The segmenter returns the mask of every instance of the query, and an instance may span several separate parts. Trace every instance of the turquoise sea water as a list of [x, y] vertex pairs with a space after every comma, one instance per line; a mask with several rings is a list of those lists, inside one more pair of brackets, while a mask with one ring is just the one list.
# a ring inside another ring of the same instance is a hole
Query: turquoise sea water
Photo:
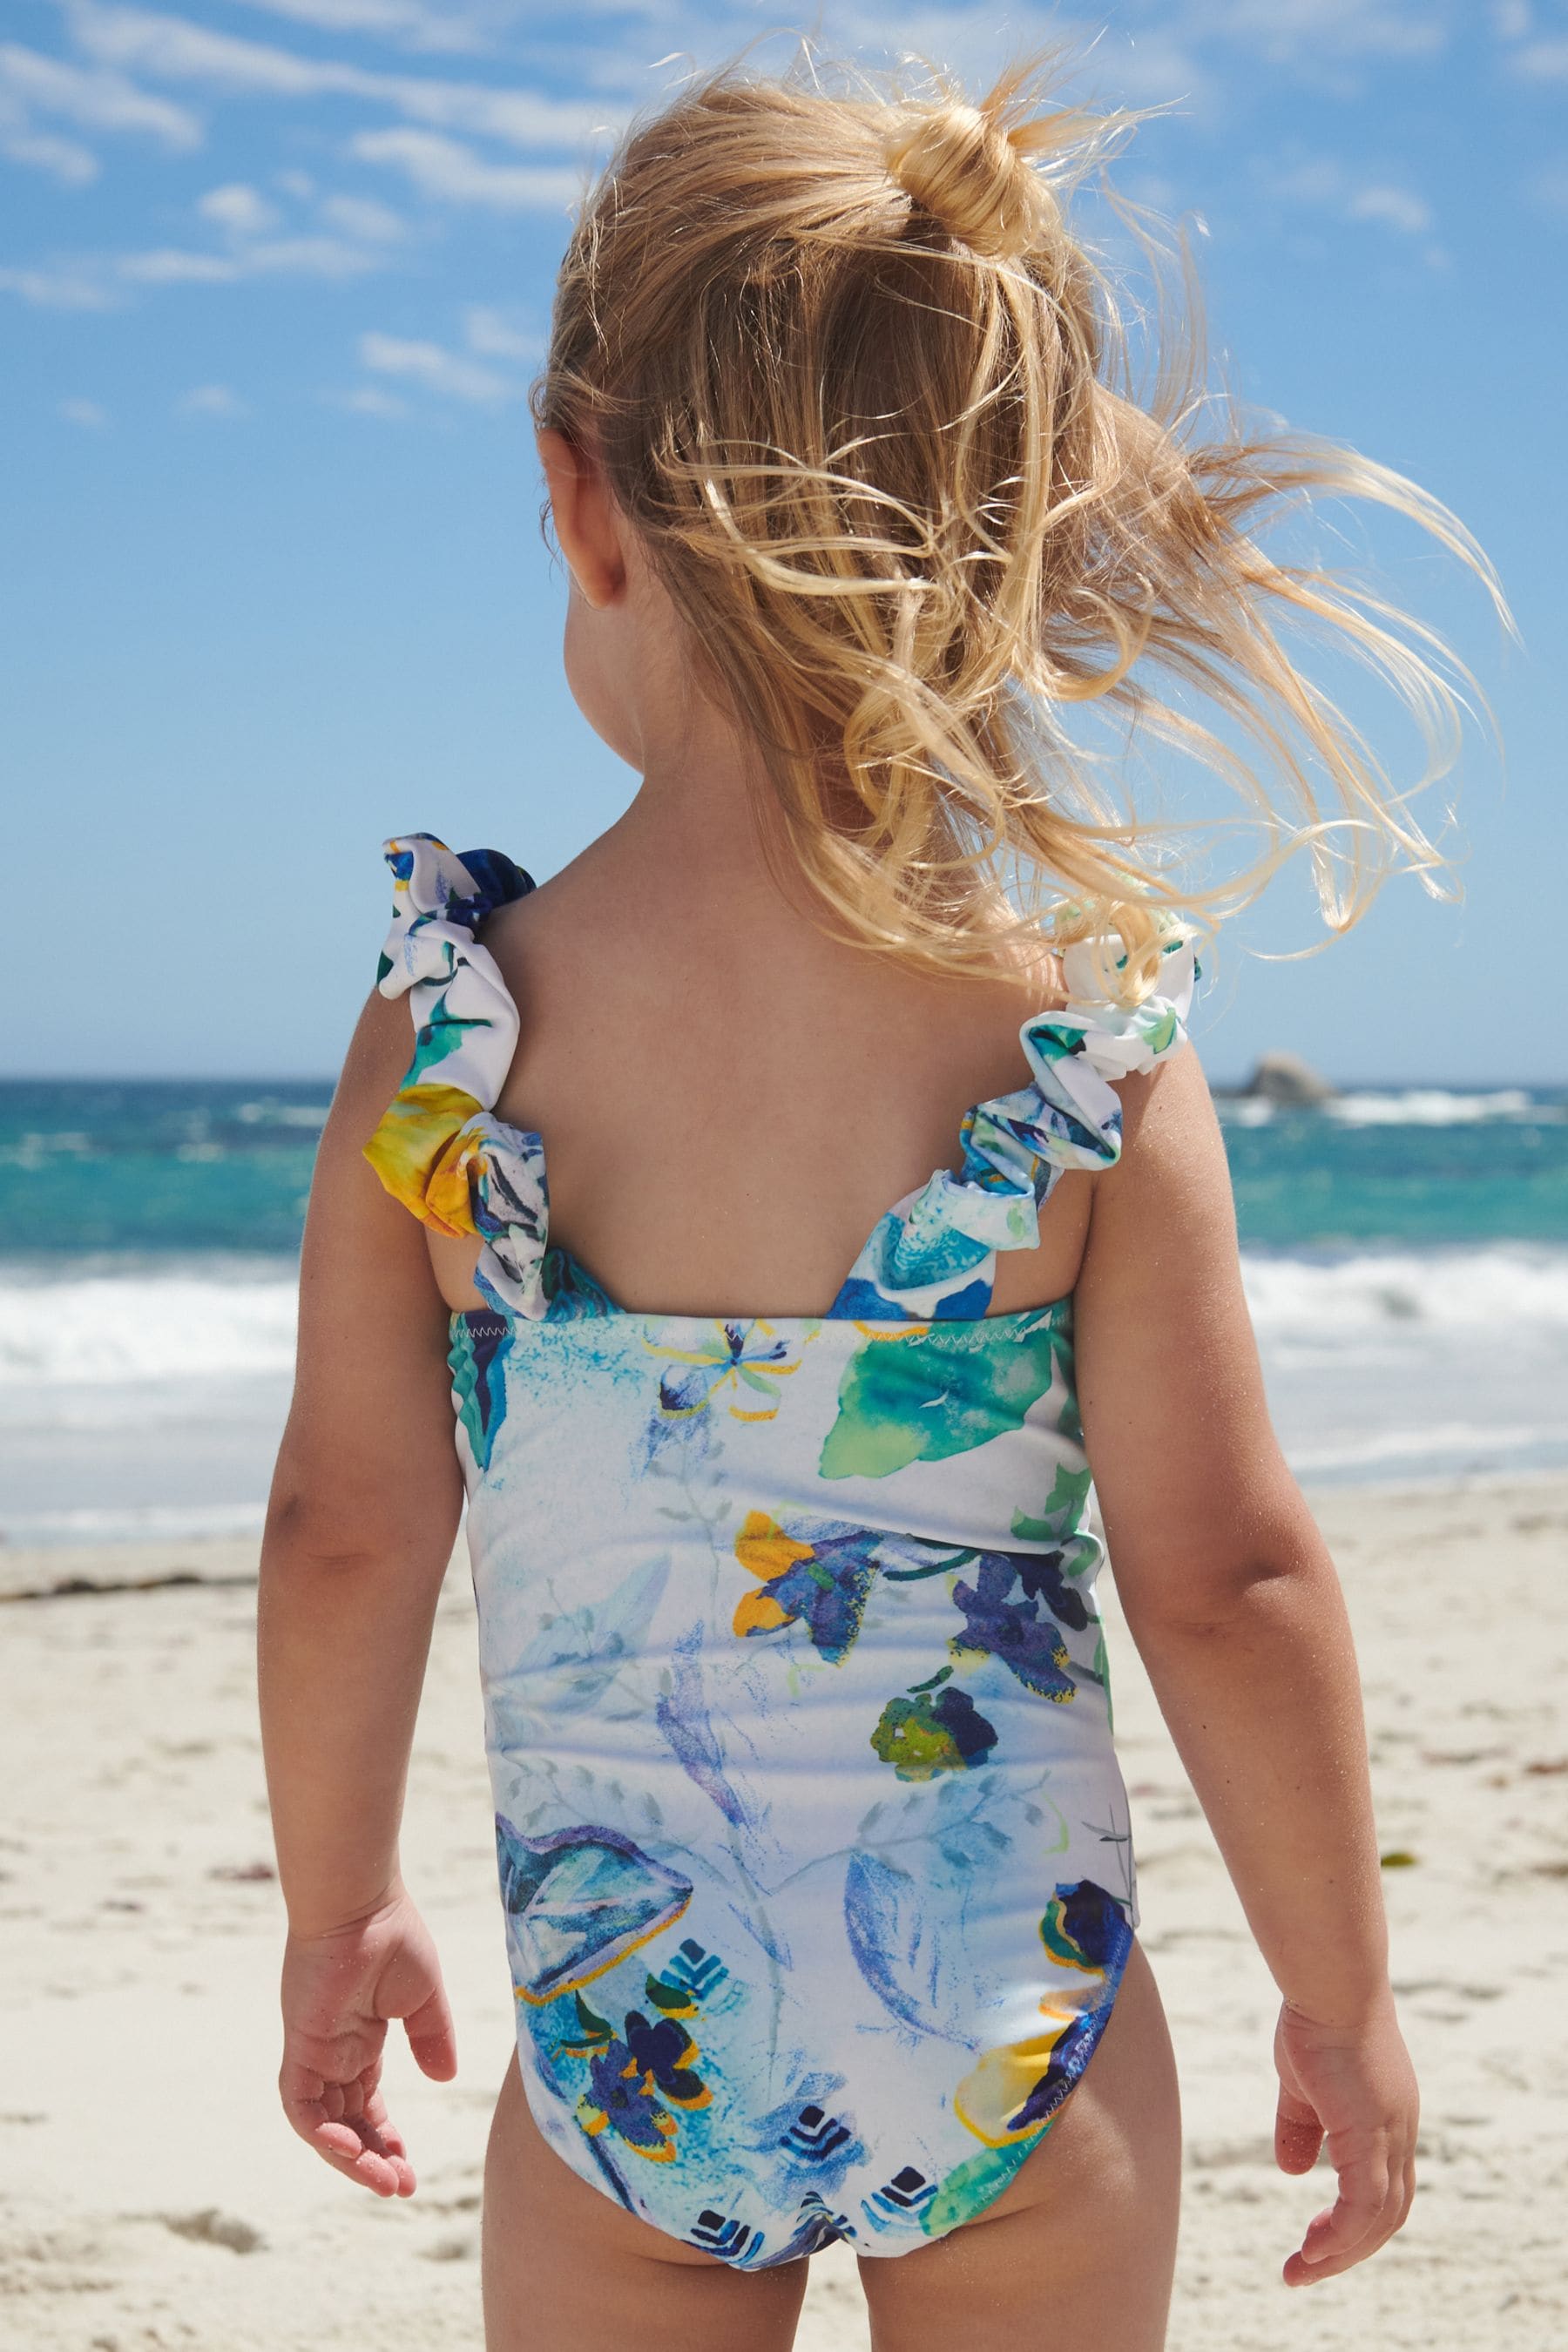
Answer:
[[330, 1082], [302, 1083], [278, 1089], [232, 1081], [148, 1081], [121, 1084], [76, 1081], [0, 1081], [0, 1257], [172, 1255], [238, 1251], [291, 1256], [296, 1250], [316, 1144], [331, 1096]]
[[[293, 1255], [318, 1135], [330, 1099], [330, 1084], [174, 1080], [117, 1085], [89, 1081], [0, 1081], [0, 1258], [232, 1252]], [[1221, 1101], [1244, 1248], [1295, 1251], [1382, 1244], [1422, 1250], [1511, 1241], [1568, 1246], [1568, 1091], [1360, 1090], [1342, 1098], [1336, 1113], [1269, 1111], [1249, 1101]]]
[[[0, 1534], [17, 1541], [247, 1528], [258, 1523], [291, 1365], [294, 1257], [329, 1085], [226, 1082], [0, 1082]], [[1421, 1477], [1568, 1463], [1568, 1091], [1389, 1088], [1349, 1093], [1323, 1111], [1275, 1111], [1246, 1098], [1221, 1102], [1254, 1323], [1286, 1452], [1305, 1478]]]

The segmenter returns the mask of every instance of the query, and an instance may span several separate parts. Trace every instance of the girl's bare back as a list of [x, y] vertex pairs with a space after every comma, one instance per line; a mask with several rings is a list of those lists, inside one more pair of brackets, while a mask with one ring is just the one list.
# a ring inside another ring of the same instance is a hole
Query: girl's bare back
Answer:
[[[1031, 965], [983, 983], [913, 973], [836, 941], [781, 897], [757, 862], [722, 895], [680, 871], [651, 824], [624, 845], [613, 834], [546, 885], [493, 917], [484, 934], [522, 1015], [519, 1048], [499, 1105], [502, 1117], [544, 1134], [550, 1161], [552, 1237], [593, 1271], [617, 1303], [646, 1311], [807, 1315], [826, 1311], [877, 1218], [940, 1167], [959, 1168], [961, 1121], [971, 1105], [1027, 1083], [1019, 1028], [1063, 1001], [1058, 961], [1043, 947]], [[995, 1309], [1044, 1303], [1072, 1289], [1088, 1226], [1088, 1181], [1069, 1173], [1054, 1192], [1037, 1249], [1017, 1252], [997, 1267]]]

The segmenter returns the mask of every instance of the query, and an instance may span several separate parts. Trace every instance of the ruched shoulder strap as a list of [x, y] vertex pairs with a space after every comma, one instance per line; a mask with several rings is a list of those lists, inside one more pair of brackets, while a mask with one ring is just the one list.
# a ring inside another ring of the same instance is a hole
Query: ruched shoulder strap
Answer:
[[1114, 1164], [1121, 1150], [1121, 1108], [1113, 1082], [1152, 1068], [1184, 1043], [1194, 988], [1200, 973], [1191, 934], [1173, 924], [1163, 946], [1159, 987], [1132, 1009], [1107, 1000], [1100, 986], [1100, 942], [1085, 940], [1065, 948], [1062, 960], [1068, 1003], [1025, 1022], [1018, 1034], [1032, 1082], [1019, 1090], [975, 1104], [962, 1121], [962, 1171], [942, 1169], [882, 1218], [852, 1270], [833, 1311], [867, 1319], [959, 1318], [984, 1314], [990, 1301], [995, 1252], [1037, 1246], [1039, 1210], [1060, 1176], [1069, 1169], [1099, 1170]]
[[[539, 1134], [500, 1122], [494, 1110], [514, 1058], [520, 1025], [517, 1008], [478, 929], [489, 912], [532, 889], [531, 877], [498, 851], [454, 853], [432, 835], [407, 835], [384, 845], [395, 884], [395, 912], [377, 981], [383, 995], [410, 997], [416, 1047], [407, 1075], [364, 1150], [388, 1191], [437, 1232], [479, 1239], [476, 1286], [499, 1309], [527, 1318], [614, 1311], [585, 1271], [548, 1246], [548, 1192], [543, 1145]], [[1018, 1033], [1031, 1083], [973, 1106], [963, 1119], [961, 1171], [942, 1169], [880, 1219], [829, 1312], [865, 1320], [924, 1320], [983, 1316], [989, 1306], [996, 1252], [1037, 1245], [1039, 1209], [1065, 1170], [1107, 1168], [1121, 1156], [1121, 1110], [1114, 1082], [1152, 1067], [1181, 1045], [1198, 970], [1189, 935], [1172, 928], [1157, 990], [1130, 1010], [1105, 999], [1096, 941], [1083, 941], [1063, 951], [1068, 1004], [1027, 1020]]]
[[384, 847], [395, 885], [395, 912], [377, 977], [381, 994], [410, 998], [416, 1048], [406, 1076], [364, 1150], [386, 1190], [427, 1224], [444, 1234], [480, 1239], [476, 1286], [499, 1307], [536, 1319], [549, 1311], [542, 1269], [546, 1251], [548, 1202], [542, 1139], [496, 1119], [493, 1111], [513, 1059], [520, 1027], [518, 1011], [493, 958], [476, 935], [487, 914], [533, 889], [532, 878], [501, 853], [486, 850], [456, 855], [433, 835], [394, 837]]

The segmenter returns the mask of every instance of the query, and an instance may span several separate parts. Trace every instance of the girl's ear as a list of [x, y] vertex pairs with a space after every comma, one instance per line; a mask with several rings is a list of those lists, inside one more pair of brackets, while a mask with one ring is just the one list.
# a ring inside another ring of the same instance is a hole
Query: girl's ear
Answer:
[[545, 476], [556, 535], [575, 586], [592, 608], [600, 609], [614, 603], [625, 588], [626, 571], [618, 520], [603, 473], [594, 459], [556, 429], [542, 426], [536, 435], [540, 458]]

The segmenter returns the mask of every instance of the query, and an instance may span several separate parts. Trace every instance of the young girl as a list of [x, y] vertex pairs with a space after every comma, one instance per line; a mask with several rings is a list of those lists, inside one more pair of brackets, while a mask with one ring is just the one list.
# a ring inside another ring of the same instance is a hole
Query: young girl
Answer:
[[[1139, 1921], [1094, 1583], [1104, 1536], [1139, 1650], [1279, 1989], [1277, 2160], [1304, 2173], [1326, 2147], [1338, 2193], [1283, 2265], [1289, 2284], [1324, 2281], [1376, 2252], [1409, 2211], [1418, 2097], [1392, 2001], [1358, 1681], [1335, 1571], [1271, 1433], [1241, 1285], [1224, 1146], [1184, 1024], [1217, 906], [1099, 797], [1063, 719], [1087, 700], [1200, 753], [1253, 793], [1279, 856], [1308, 840], [1331, 922], [1350, 920], [1384, 866], [1432, 858], [1348, 724], [1292, 665], [1277, 629], [1301, 618], [1337, 627], [1428, 719], [1453, 698], [1379, 608], [1263, 552], [1258, 533], [1283, 499], [1317, 488], [1381, 499], [1464, 547], [1442, 509], [1350, 452], [1192, 426], [1178, 380], [1145, 406], [1121, 389], [1108, 299], [1062, 212], [1068, 180], [1100, 135], [1010, 75], [985, 98], [842, 95], [726, 68], [624, 141], [571, 238], [534, 409], [552, 517], [571, 578], [564, 666], [585, 719], [641, 778], [626, 815], [542, 887], [497, 850], [456, 855], [427, 833], [393, 840], [394, 926], [324, 1132], [304, 1244], [298, 1388], [274, 1486], [260, 1590], [260, 1704], [288, 1931], [281, 2095], [292, 2125], [329, 2164], [383, 2197], [416, 2185], [380, 2084], [388, 2020], [437, 2079], [458, 2063], [436, 1951], [398, 1870], [399, 1811], [435, 1602], [467, 1495], [502, 1907], [517, 2011], [485, 2171], [483, 2283], [489, 2352], [773, 2352], [791, 2344], [811, 2252], [842, 2239], [858, 2254], [877, 2352], [1057, 2341], [1150, 2352], [1163, 2343], [1178, 2213], [1179, 2116], [1171, 2048]], [[1205, 734], [1187, 688], [1224, 714]]]

